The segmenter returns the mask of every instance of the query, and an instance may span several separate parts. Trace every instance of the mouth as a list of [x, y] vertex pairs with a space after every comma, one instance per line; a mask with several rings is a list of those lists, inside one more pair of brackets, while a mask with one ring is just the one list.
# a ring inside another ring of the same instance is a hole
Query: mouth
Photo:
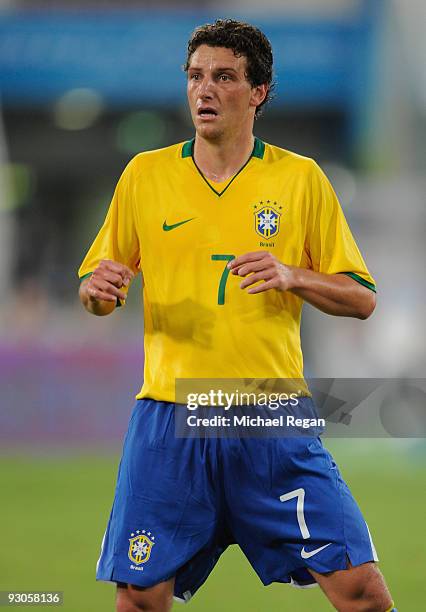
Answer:
[[216, 110], [214, 108], [210, 107], [200, 107], [197, 112], [197, 114], [200, 118], [205, 119], [214, 119], [218, 114]]

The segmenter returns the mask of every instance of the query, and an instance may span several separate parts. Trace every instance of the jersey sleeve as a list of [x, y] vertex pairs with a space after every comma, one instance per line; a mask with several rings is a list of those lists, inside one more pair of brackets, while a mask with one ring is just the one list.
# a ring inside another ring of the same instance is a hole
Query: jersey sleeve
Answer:
[[312, 269], [321, 273], [330, 274], [342, 273], [351, 277], [356, 281], [375, 292], [376, 288], [375, 282], [369, 272], [349, 227], [337, 197], [328, 179], [318, 165], [314, 161], [310, 187], [307, 194], [309, 210], [306, 243], [306, 250], [310, 259]]
[[[104, 222], [95, 239], [88, 251], [78, 271], [78, 275], [81, 280], [92, 273], [103, 258], [127, 265], [135, 274], [139, 271], [140, 249], [135, 220], [135, 203], [134, 193], [136, 186], [131, 161], [125, 169], [118, 182]], [[127, 292], [128, 287], [122, 287], [122, 291]]]

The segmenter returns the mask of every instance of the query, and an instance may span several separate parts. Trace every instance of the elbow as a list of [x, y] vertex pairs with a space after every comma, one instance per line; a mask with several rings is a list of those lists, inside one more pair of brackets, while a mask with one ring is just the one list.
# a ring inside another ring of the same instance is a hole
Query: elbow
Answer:
[[376, 293], [370, 290], [371, 289], [366, 289], [366, 292], [363, 292], [363, 298], [360, 304], [357, 313], [355, 317], [361, 320], [365, 320], [369, 318], [375, 310], [376, 304]]

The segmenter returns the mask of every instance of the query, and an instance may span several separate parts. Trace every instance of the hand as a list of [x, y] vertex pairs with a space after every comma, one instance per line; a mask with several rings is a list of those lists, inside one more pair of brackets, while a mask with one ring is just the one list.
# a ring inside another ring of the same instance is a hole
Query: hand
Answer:
[[134, 276], [133, 272], [128, 267], [123, 264], [115, 262], [111, 260], [102, 260], [89, 278], [86, 287], [87, 293], [91, 301], [96, 300], [101, 300], [115, 303], [117, 299], [126, 300], [126, 293], [120, 290], [123, 286], [127, 287], [130, 283]]
[[279, 291], [286, 291], [293, 288], [295, 282], [294, 267], [285, 265], [278, 260], [271, 253], [264, 251], [255, 251], [237, 257], [227, 265], [232, 274], [246, 277], [241, 283], [239, 288], [244, 289], [260, 281], [265, 281], [255, 287], [251, 287], [248, 291], [249, 294], [255, 294], [266, 291], [270, 289], [275, 289]]

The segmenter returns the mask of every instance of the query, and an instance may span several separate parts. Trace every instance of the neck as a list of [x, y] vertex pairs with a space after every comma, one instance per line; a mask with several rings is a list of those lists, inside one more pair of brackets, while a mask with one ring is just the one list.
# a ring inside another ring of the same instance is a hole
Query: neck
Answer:
[[229, 178], [237, 173], [248, 160], [253, 150], [254, 142], [254, 138], [252, 133], [240, 135], [236, 138], [226, 141], [214, 141], [208, 140], [197, 134], [194, 145], [194, 160], [198, 167], [205, 176], [212, 181], [221, 182], [225, 181]]

